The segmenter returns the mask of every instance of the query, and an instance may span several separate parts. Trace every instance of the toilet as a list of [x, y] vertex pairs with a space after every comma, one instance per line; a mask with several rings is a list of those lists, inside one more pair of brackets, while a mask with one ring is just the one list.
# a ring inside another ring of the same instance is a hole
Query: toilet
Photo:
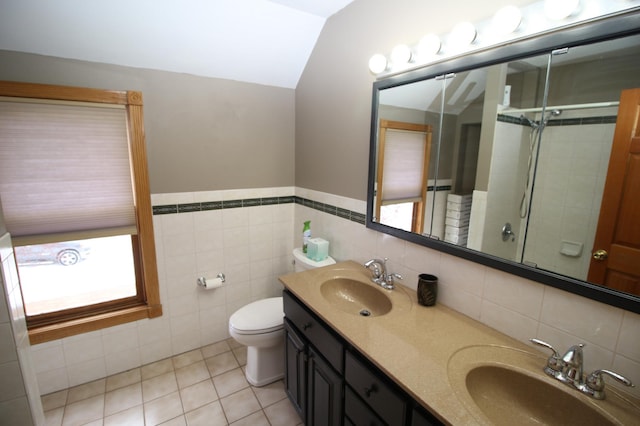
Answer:
[[[238, 342], [247, 346], [247, 362], [245, 372], [247, 380], [251, 385], [259, 387], [275, 382], [284, 376], [284, 359], [283, 300], [281, 296], [259, 300], [245, 305], [232, 314], [229, 320], [229, 334]], [[295, 271], [299, 272], [333, 264], [335, 260], [330, 257], [322, 261], [314, 261], [307, 258], [299, 247], [293, 250]]]

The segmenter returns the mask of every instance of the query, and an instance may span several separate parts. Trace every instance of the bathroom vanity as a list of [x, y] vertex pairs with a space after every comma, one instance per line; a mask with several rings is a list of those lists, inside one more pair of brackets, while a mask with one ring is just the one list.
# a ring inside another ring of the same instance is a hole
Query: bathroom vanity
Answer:
[[[542, 371], [548, 357], [534, 349], [443, 306], [425, 307], [418, 304], [414, 292], [401, 285], [388, 291], [370, 282], [370, 273], [359, 263], [349, 261], [322, 268], [282, 276], [285, 318], [286, 354], [285, 389], [306, 425], [353, 425], [514, 424], [549, 424], [572, 423], [575, 419], [581, 424], [633, 424], [640, 416], [640, 401], [611, 387], [607, 387], [607, 398], [602, 401], [595, 400], [551, 379]], [[562, 400], [563, 409], [548, 411], [548, 403]], [[579, 420], [575, 418], [576, 413], [584, 413]], [[483, 406], [482, 399], [492, 402]]]
[[372, 425], [411, 425], [416, 426], [437, 425], [442, 423], [421, 408], [417, 402], [388, 378], [386, 374], [366, 360], [357, 350], [332, 330], [327, 324], [311, 311], [290, 292], [284, 290], [285, 328], [286, 343], [285, 348], [285, 387], [288, 395], [306, 425], [338, 425], [342, 424], [349, 425], [363, 424]]

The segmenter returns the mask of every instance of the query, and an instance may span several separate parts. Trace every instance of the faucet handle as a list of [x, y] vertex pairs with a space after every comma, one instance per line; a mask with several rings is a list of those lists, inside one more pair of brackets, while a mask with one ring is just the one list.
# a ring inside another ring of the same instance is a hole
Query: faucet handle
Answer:
[[371, 270], [373, 277], [374, 280], [379, 278], [382, 276], [383, 272], [384, 265], [383, 261], [374, 258], [364, 263], [364, 267]]
[[587, 378], [586, 383], [588, 388], [593, 392], [593, 396], [597, 399], [604, 399], [605, 396], [604, 391], [605, 383], [602, 377], [603, 375], [607, 375], [615, 379], [621, 383], [627, 386], [632, 387], [636, 387], [630, 380], [619, 374], [615, 372], [609, 370], [603, 369], [593, 371]]
[[394, 286], [394, 281], [395, 279], [399, 279], [402, 280], [403, 278], [401, 274], [396, 273], [392, 273], [387, 275], [387, 283], [392, 289]]
[[534, 338], [532, 338], [528, 340], [535, 344], [545, 347], [549, 349], [553, 352], [553, 356], [557, 358], [559, 358], [559, 354], [557, 350], [547, 342]]
[[545, 373], [553, 377], [557, 377], [558, 374], [561, 373], [564, 366], [565, 365], [558, 352], [555, 348], [548, 343], [538, 339], [532, 338], [531, 337], [530, 342], [544, 347], [552, 351], [552, 355], [548, 358], [547, 363], [544, 369]]

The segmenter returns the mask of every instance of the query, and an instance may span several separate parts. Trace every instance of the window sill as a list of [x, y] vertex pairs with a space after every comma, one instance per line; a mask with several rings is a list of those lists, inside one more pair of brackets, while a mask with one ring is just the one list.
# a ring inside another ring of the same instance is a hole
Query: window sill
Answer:
[[33, 345], [93, 331], [143, 319], [157, 317], [162, 315], [162, 307], [160, 304], [154, 305], [145, 305], [147, 304], [123, 309], [112, 312], [95, 315], [90, 317], [71, 320], [51, 325], [33, 327], [29, 329], [29, 333], [30, 343]]

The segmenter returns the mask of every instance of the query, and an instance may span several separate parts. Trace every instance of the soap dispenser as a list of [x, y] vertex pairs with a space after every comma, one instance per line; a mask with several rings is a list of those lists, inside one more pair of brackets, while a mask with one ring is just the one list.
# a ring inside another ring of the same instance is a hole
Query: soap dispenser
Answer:
[[311, 220], [304, 222], [303, 233], [303, 244], [302, 249], [305, 254], [307, 253], [308, 243], [308, 242], [311, 237], [311, 231], [310, 224]]

